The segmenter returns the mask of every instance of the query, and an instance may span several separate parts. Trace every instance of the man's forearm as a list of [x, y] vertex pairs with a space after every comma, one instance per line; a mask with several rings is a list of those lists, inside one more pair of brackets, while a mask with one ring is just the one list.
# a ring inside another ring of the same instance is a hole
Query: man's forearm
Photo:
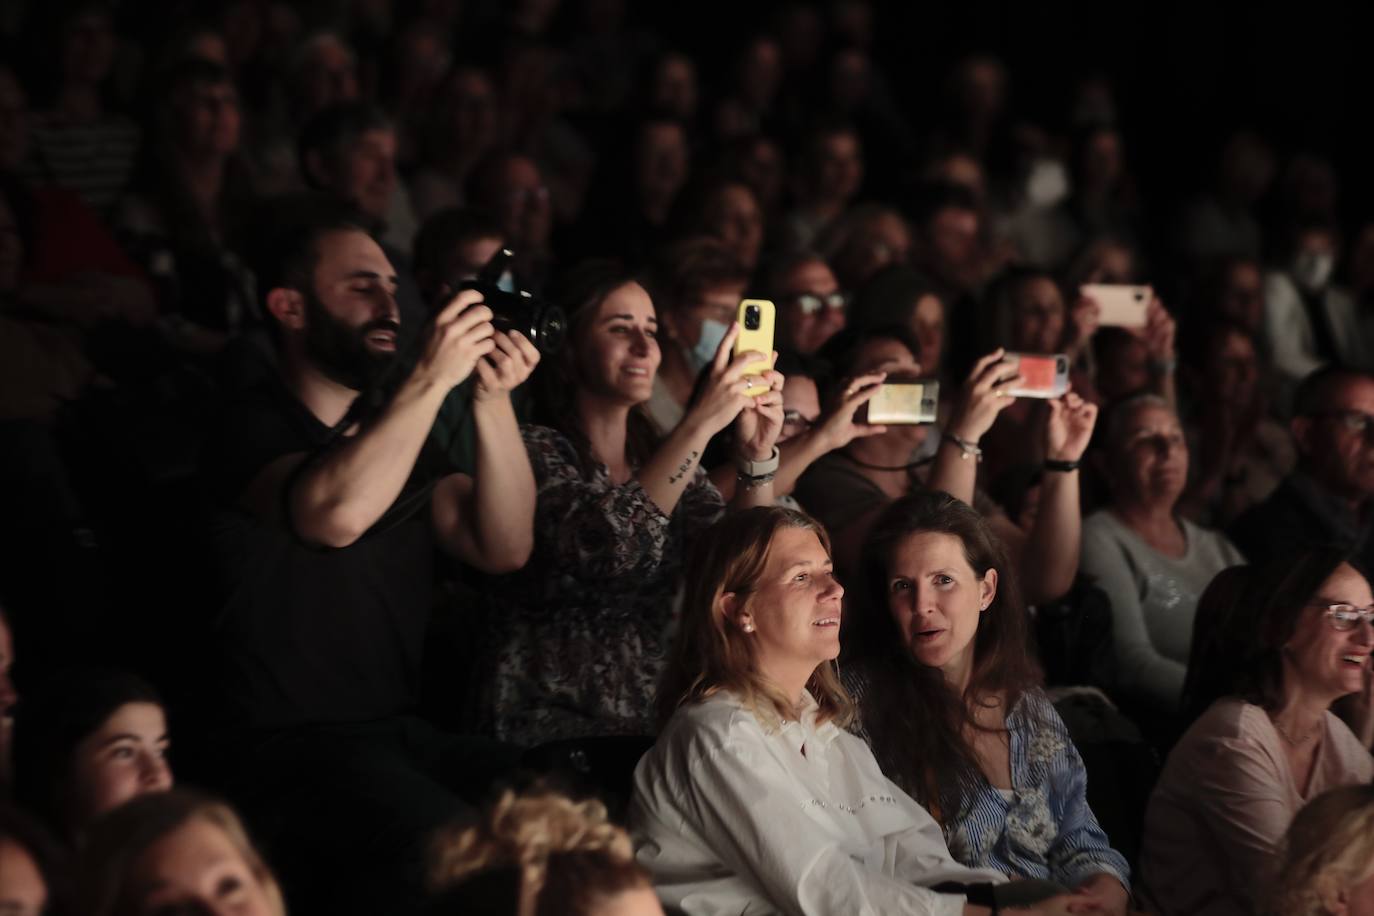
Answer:
[[468, 512], [463, 515], [474, 532], [473, 547], [476, 556], [467, 558], [471, 563], [489, 571], [508, 571], [523, 566], [532, 550], [536, 492], [536, 483], [512, 403], [508, 394], [473, 402], [473, 413], [477, 442], [474, 483]]
[[290, 494], [291, 520], [298, 534], [307, 540], [336, 547], [350, 545], [371, 527], [398, 498], [414, 466], [447, 391], [427, 378], [412, 376], [389, 402], [378, 417], [309, 466], [297, 478]]

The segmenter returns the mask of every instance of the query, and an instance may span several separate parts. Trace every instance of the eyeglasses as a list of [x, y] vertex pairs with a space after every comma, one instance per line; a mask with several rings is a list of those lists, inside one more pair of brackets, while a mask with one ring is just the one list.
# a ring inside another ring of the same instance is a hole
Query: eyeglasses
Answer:
[[814, 315], [823, 308], [842, 309], [847, 305], [847, 298], [842, 292], [835, 292], [824, 296], [808, 293], [798, 294], [792, 298], [804, 315]]
[[788, 431], [789, 435], [795, 435], [804, 432], [813, 426], [813, 421], [795, 409], [785, 409], [783, 416], [783, 428]]
[[1362, 608], [1347, 604], [1326, 605], [1324, 615], [1329, 621], [1333, 628], [1340, 631], [1348, 631], [1354, 629], [1362, 620], [1374, 626], [1374, 606]]
[[1306, 415], [1313, 418], [1332, 419], [1336, 420], [1348, 431], [1362, 435], [1368, 435], [1374, 428], [1374, 415], [1355, 410], [1331, 410], [1313, 412]]

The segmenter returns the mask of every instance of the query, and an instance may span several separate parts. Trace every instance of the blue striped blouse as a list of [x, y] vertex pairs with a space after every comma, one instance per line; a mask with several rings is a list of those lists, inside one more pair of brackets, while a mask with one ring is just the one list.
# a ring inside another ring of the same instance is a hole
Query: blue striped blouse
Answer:
[[[1124, 857], [1113, 848], [1086, 801], [1086, 770], [1062, 720], [1043, 691], [1028, 691], [1006, 717], [1009, 732], [1012, 791], [1005, 793], [983, 780], [981, 790], [968, 804], [965, 818], [943, 826], [952, 857], [965, 866], [996, 869], [1010, 876], [1048, 880], [1073, 888], [1101, 872], [1115, 876], [1129, 890], [1130, 868]], [[859, 686], [854, 696], [861, 702], [862, 686], [847, 677], [845, 686]]]

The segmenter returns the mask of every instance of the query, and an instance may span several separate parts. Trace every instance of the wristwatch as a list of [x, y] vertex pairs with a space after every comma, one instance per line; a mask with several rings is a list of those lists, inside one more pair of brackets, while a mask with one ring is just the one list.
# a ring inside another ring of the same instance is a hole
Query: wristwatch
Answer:
[[773, 475], [778, 469], [780, 462], [780, 452], [776, 444], [767, 458], [758, 461], [746, 459], [738, 455], [735, 460], [738, 472], [741, 478], [759, 478]]

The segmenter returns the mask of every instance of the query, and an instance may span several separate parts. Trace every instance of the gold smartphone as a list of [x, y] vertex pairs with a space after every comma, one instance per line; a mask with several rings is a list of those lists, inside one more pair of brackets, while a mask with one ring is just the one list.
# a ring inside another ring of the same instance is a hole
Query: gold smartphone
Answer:
[[867, 424], [898, 425], [931, 424], [937, 421], [939, 401], [939, 382], [934, 380], [888, 382], [881, 384], [878, 391], [867, 403]]
[[757, 382], [746, 391], [751, 398], [767, 393], [769, 386], [761, 380], [762, 373], [772, 369], [772, 354], [774, 345], [775, 307], [773, 301], [757, 299], [744, 299], [739, 303], [737, 319], [740, 329], [734, 348], [734, 356], [750, 351], [755, 351], [764, 355], [764, 360], [751, 363], [746, 369], [746, 377]]

